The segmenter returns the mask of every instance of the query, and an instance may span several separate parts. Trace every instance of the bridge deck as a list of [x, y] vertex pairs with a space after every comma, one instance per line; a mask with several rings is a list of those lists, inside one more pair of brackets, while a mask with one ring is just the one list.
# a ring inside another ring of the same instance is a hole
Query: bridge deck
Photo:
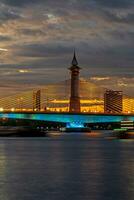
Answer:
[[0, 118], [19, 119], [39, 120], [44, 121], [58, 122], [69, 123], [74, 123], [72, 122], [79, 123], [97, 123], [114, 122], [118, 122], [126, 120], [127, 121], [134, 121], [134, 114], [114, 114], [96, 113], [59, 113], [41, 112], [0, 112]]

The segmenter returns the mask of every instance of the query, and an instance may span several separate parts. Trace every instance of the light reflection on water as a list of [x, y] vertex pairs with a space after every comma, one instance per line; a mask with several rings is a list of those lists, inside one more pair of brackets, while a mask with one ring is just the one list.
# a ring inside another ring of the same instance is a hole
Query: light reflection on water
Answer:
[[134, 147], [134, 141], [126, 140], [108, 140], [101, 138], [91, 138], [81, 134], [77, 135], [75, 134], [66, 135], [56, 137], [36, 138], [0, 138], [0, 200], [76, 200], [121, 200], [131, 200], [134, 196], [134, 159], [133, 155]]

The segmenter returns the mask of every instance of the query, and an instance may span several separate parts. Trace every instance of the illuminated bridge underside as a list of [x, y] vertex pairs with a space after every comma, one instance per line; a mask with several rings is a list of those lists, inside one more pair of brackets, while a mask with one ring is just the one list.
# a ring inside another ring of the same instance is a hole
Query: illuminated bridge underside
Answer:
[[116, 122], [120, 122], [125, 120], [126, 121], [134, 121], [134, 115], [120, 115], [96, 114], [78, 114], [60, 113], [0, 113], [0, 118], [15, 119], [23, 119], [34, 120], [38, 120], [52, 122], [72, 123], [84, 124], [87, 123], [99, 123]]

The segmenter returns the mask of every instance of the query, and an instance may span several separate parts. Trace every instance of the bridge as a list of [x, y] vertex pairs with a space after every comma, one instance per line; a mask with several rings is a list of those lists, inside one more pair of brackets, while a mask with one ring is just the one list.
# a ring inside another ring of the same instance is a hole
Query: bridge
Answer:
[[[98, 89], [91, 85], [87, 82], [81, 82], [82, 92], [84, 88], [89, 88], [94, 87], [97, 92], [94, 96], [88, 96], [92, 94], [87, 90], [83, 93], [81, 92], [81, 113], [69, 113], [69, 85], [67, 80], [66, 82], [55, 85], [49, 85], [38, 89], [20, 93], [6, 97], [0, 99], [0, 119], [19, 119], [34, 120], [48, 122], [53, 122], [64, 123], [70, 126], [84, 126], [84, 124], [97, 123], [114, 123], [124, 121], [134, 121], [134, 98], [123, 94], [123, 109], [122, 113], [118, 114], [110, 114], [104, 113], [104, 105], [103, 94], [104, 90], [101, 89], [98, 93]], [[35, 99], [35, 94], [37, 95]]]
[[[104, 113], [104, 102], [103, 98], [104, 90], [100, 89], [100, 90], [93, 85], [85, 81], [80, 83], [81, 87], [81, 113], [69, 113], [69, 89], [70, 87], [68, 81], [65, 81], [63, 85], [63, 83], [52, 85], [45, 86], [41, 88], [36, 89], [29, 91], [23, 92], [13, 95], [1, 98], [0, 99], [0, 119], [17, 119], [24, 120], [22, 119], [30, 120], [34, 120], [48, 122], [53, 122], [64, 123], [68, 126], [73, 126], [82, 127], [86, 124], [95, 123], [119, 123], [122, 121], [134, 121], [134, 98], [123, 94], [123, 109], [122, 113], [118, 114], [114, 114], [110, 113], [111, 114]], [[88, 89], [83, 93], [84, 88], [92, 88], [92, 97], [91, 93]], [[95, 88], [94, 90], [98, 92], [93, 92], [93, 88]]]
[[65, 123], [69, 126], [74, 127], [82, 127], [85, 125], [83, 124], [98, 123], [114, 123], [124, 121], [134, 121], [134, 114], [112, 114], [88, 113], [59, 113], [53, 112], [55, 113], [35, 112], [0, 112], [0, 118], [9, 119], [22, 119], [33, 120], [49, 122], [58, 122]]
[[[84, 126], [84, 124], [95, 123], [108, 123], [126, 121], [134, 121], [134, 97], [130, 97], [121, 93], [120, 99], [116, 97], [112, 98], [114, 95], [112, 92], [112, 97], [110, 95], [109, 98], [108, 105], [111, 105], [110, 109], [104, 109], [104, 105], [106, 105], [104, 101], [104, 95], [107, 89], [94, 84], [84, 79], [79, 79], [79, 73], [81, 68], [79, 67], [74, 51], [74, 55], [71, 66], [69, 69], [71, 73], [71, 79], [61, 82], [57, 84], [49, 85], [29, 91], [18, 94], [12, 95], [8, 97], [0, 98], [0, 118], [13, 119], [18, 119], [37, 120], [49, 122], [54, 122], [65, 123], [69, 126]], [[108, 114], [104, 112], [111, 112]], [[112, 108], [114, 103], [114, 109]]]
[[[68, 112], [69, 110], [69, 103], [70, 85], [68, 80], [66, 81], [55, 84], [45, 85], [29, 91], [20, 92], [9, 96], [3, 97], [0, 98], [0, 112], [5, 111], [7, 112], [12, 111], [18, 112], [31, 111], [46, 111], [44, 110], [51, 112]], [[81, 106], [81, 112], [84, 113], [99, 113], [104, 113], [104, 100], [103, 98], [105, 90], [102, 88], [98, 88], [98, 86], [94, 85], [93, 84], [89, 82], [84, 80], [80, 80]], [[123, 108], [122, 113], [126, 114], [129, 113], [134, 113], [134, 98], [133, 96], [129, 96], [124, 94], [123, 97]], [[37, 94], [37, 98], [35, 98], [35, 94]], [[39, 95], [38, 91], [40, 91]]]

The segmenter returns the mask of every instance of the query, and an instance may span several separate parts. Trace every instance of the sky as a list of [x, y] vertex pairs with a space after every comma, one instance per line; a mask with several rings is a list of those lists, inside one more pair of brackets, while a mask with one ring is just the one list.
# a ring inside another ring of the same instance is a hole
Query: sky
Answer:
[[48, 0], [0, 0], [0, 96], [31, 89], [39, 86], [64, 80], [69, 78], [68, 66], [70, 66], [73, 55], [74, 48], [75, 48], [79, 64], [82, 69], [81, 72], [81, 76], [99, 85], [106, 87], [110, 87], [114, 89], [124, 90], [124, 92], [134, 96], [134, 12], [134, 0]]

